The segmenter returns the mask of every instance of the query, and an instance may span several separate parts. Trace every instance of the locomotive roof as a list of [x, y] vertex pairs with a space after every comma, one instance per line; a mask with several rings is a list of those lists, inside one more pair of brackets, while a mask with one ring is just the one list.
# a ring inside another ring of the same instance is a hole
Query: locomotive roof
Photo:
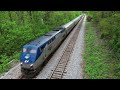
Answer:
[[41, 36], [33, 41], [25, 45], [24, 47], [30, 46], [37, 47], [35, 48], [42, 46], [44, 44], [45, 44], [55, 36], [59, 33], [61, 32], [62, 28], [60, 29], [54, 29], [54, 30], [49, 32], [46, 34], [42, 36]]

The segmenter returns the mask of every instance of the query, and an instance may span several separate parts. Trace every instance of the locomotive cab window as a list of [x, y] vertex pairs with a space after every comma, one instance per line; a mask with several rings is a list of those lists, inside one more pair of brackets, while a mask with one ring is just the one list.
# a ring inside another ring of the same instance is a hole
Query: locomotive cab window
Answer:
[[28, 50], [25, 48], [23, 48], [23, 52], [26, 52], [35, 53], [38, 52], [34, 49]]
[[23, 48], [23, 52], [26, 52], [28, 50], [25, 48]]
[[31, 52], [29, 53], [37, 53], [37, 50], [33, 49], [29, 51]]

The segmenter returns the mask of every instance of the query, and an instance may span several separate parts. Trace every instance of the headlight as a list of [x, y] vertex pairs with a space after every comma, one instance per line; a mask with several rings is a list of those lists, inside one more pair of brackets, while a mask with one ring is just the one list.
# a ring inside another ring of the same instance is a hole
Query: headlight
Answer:
[[21, 61], [20, 65], [24, 64], [22, 63]]
[[34, 65], [32, 64], [29, 66], [32, 67]]
[[33, 69], [33, 64], [31, 64], [30, 67], [30, 69]]

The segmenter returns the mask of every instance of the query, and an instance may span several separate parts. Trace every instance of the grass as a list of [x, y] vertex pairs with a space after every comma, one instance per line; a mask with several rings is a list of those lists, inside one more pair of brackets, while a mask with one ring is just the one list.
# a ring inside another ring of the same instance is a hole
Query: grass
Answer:
[[0, 61], [3, 63], [1, 64], [0, 65], [0, 74], [1, 74], [7, 71], [11, 68], [11, 64], [13, 63], [9, 63], [11, 59], [12, 60], [15, 60], [13, 61], [17, 63], [18, 61], [19, 63], [20, 53], [22, 52], [15, 52], [14, 55], [9, 57], [5, 55], [2, 55], [2, 59]]
[[86, 44], [85, 49], [84, 57], [85, 63], [85, 69], [84, 67], [85, 71], [84, 69], [85, 73], [85, 79], [113, 79], [120, 78], [120, 61], [117, 61], [114, 57], [112, 53], [113, 52], [110, 52], [107, 48], [105, 44], [101, 43], [99, 38], [95, 33], [95, 29], [96, 28], [92, 27], [91, 23], [88, 23], [87, 21], [87, 29], [85, 39], [85, 43], [86, 41], [85, 46]]

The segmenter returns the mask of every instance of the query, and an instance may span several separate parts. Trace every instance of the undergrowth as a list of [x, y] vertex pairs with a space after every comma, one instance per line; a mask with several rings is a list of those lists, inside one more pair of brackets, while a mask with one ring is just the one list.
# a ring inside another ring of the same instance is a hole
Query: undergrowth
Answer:
[[91, 23], [87, 22], [87, 26], [86, 24], [87, 27], [85, 39], [85, 46], [86, 44], [85, 49], [84, 57], [85, 63], [85, 79], [113, 79], [120, 78], [120, 61], [116, 59], [112, 52], [108, 49], [107, 45], [100, 39], [99, 38], [95, 31], [95, 29], [96, 28], [92, 27]]

